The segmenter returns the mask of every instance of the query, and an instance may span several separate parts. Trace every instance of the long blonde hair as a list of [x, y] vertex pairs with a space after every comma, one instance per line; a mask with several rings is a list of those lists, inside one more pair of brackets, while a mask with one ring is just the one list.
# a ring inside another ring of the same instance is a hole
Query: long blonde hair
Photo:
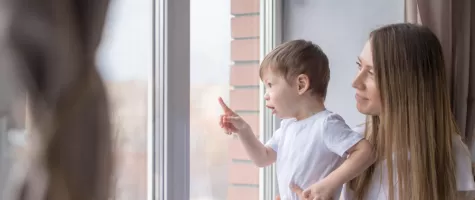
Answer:
[[376, 163], [360, 176], [351, 181], [350, 186], [355, 192], [357, 199], [364, 199], [377, 164], [386, 159], [389, 188], [389, 199], [414, 200], [447, 200], [456, 198], [455, 162], [453, 157], [452, 142], [452, 136], [459, 133], [456, 126], [451, 110], [442, 49], [437, 37], [426, 27], [410, 24], [392, 24], [373, 31], [370, 36], [372, 48], [376, 83], [381, 95], [382, 109], [380, 116], [369, 116], [366, 123], [365, 136], [374, 146], [378, 159]]

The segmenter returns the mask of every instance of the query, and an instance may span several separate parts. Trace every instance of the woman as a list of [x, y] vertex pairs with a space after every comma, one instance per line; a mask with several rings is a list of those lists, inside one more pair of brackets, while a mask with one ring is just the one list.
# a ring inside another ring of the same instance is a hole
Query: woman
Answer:
[[[346, 185], [342, 196], [346, 200], [398, 200], [440, 200], [473, 199], [472, 193], [475, 189], [469, 152], [467, 148], [462, 141], [452, 115], [446, 80], [444, 61], [441, 45], [437, 38], [428, 28], [411, 24], [393, 24], [378, 29], [372, 32], [368, 41], [358, 59], [359, 72], [352, 85], [356, 90], [357, 109], [368, 116], [364, 135], [373, 145], [378, 158], [377, 162], [362, 174]], [[300, 188], [295, 188], [294, 192], [299, 192]]]

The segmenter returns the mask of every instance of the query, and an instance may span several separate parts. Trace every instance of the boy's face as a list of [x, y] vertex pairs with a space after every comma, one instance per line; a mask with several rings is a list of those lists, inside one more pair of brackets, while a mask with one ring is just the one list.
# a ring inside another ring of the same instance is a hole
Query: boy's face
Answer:
[[299, 93], [298, 86], [295, 84], [290, 85], [283, 76], [277, 74], [270, 69], [267, 69], [263, 75], [262, 80], [265, 85], [266, 89], [266, 93], [264, 97], [266, 101], [266, 107], [272, 110], [273, 114], [280, 118], [291, 118], [295, 116], [297, 111], [296, 108], [297, 108], [296, 104], [300, 96]]

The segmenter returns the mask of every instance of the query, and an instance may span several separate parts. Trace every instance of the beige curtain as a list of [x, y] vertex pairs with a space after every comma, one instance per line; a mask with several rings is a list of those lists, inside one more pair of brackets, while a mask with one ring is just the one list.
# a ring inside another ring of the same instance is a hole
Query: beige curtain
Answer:
[[406, 21], [412, 23], [419, 23], [427, 26], [432, 29], [439, 38], [444, 49], [449, 84], [452, 103], [452, 108], [459, 127], [463, 136], [473, 155], [475, 155], [475, 107], [474, 103], [475, 97], [475, 1], [471, 0], [406, 0]]
[[100, 43], [109, 0], [2, 0], [2, 6], [7, 6], [10, 17], [6, 38], [8, 49], [13, 58], [12, 66], [28, 94], [29, 109], [33, 126], [27, 130], [38, 138], [37, 154], [32, 157], [30, 165], [14, 199], [29, 200], [109, 200], [110, 186], [110, 179], [112, 171], [111, 141], [108, 103], [104, 84], [95, 66], [96, 49]]

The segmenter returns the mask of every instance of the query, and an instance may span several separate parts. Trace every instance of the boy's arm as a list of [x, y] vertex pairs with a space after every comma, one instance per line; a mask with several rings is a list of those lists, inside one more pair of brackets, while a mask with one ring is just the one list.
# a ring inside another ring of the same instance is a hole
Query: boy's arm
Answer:
[[328, 116], [324, 123], [323, 132], [323, 139], [327, 148], [340, 156], [347, 158], [340, 166], [319, 182], [321, 186], [329, 187], [335, 189], [341, 186], [345, 183], [353, 179], [374, 163], [375, 159], [372, 146], [368, 141], [364, 139], [363, 135], [354, 131], [347, 125], [342, 117], [337, 114], [333, 114]]
[[267, 147], [262, 144], [257, 138], [254, 134], [249, 124], [225, 104], [221, 96], [218, 100], [225, 114], [221, 116], [220, 122], [220, 126], [225, 129], [226, 133], [235, 132], [239, 136], [242, 143], [246, 151], [250, 157], [253, 162], [259, 167], [264, 167], [269, 165], [276, 161], [276, 152], [272, 149], [276, 149], [275, 145], [275, 140], [271, 140], [271, 144], [268, 146], [273, 146], [274, 148]]
[[270, 165], [276, 161], [277, 153], [270, 147], [266, 146], [260, 142], [254, 134], [251, 129], [248, 129], [239, 134], [239, 136], [242, 144], [247, 153], [255, 164], [256, 166], [261, 167], [265, 167], [269, 165]]
[[340, 166], [319, 182], [321, 184], [326, 185], [331, 188], [337, 188], [344, 184], [348, 182], [363, 172], [370, 166], [375, 162], [375, 158], [373, 150], [371, 144], [367, 140], [363, 139], [355, 145], [346, 152], [350, 155]]

